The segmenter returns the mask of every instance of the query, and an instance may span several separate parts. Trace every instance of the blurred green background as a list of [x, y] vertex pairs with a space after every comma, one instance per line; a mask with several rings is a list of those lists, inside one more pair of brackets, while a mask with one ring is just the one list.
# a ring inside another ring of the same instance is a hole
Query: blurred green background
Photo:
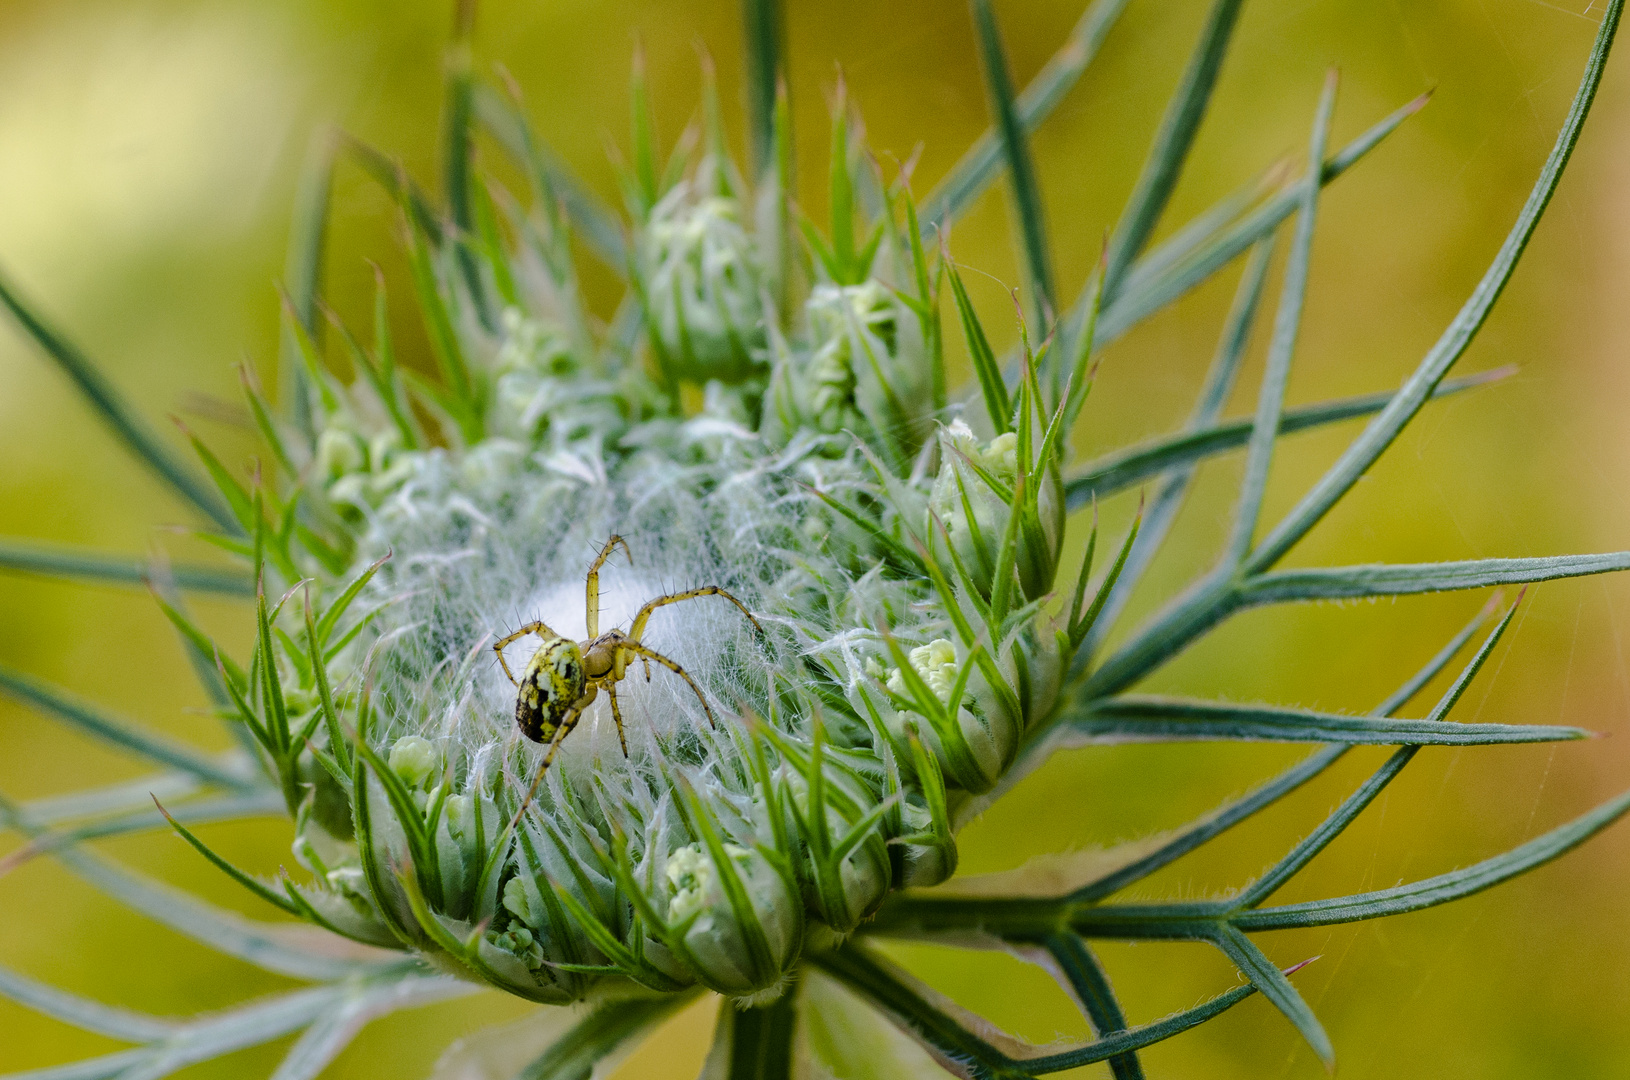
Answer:
[[[371, 0], [11, 0], [0, 6], [0, 265], [154, 417], [181, 413], [236, 461], [253, 446], [214, 403], [237, 393], [231, 366], [245, 354], [270, 369], [288, 204], [307, 137], [332, 119], [434, 176], [441, 60], [450, 3]], [[1560, 123], [1599, 17], [1583, 0], [1257, 1], [1250, 4], [1165, 230], [1281, 157], [1300, 154], [1324, 68], [1342, 68], [1336, 145], [1425, 88], [1435, 101], [1326, 196], [1291, 403], [1396, 386], [1455, 312], [1508, 228]], [[1512, 286], [1460, 371], [1521, 364], [1518, 378], [1429, 408], [1369, 478], [1290, 557], [1294, 565], [1526, 555], [1630, 548], [1630, 366], [1630, 207], [1630, 43], [1615, 57], [1571, 171]], [[1296, 979], [1331, 1031], [1344, 1077], [1621, 1077], [1630, 1050], [1630, 828], [1621, 825], [1558, 863], [1467, 902], [1382, 922], [1260, 937], [1280, 964], [1322, 956]], [[1539, 587], [1461, 709], [1465, 720], [1580, 723], [1610, 736], [1581, 745], [1427, 750], [1365, 816], [1281, 895], [1288, 901], [1379, 887], [1464, 865], [1540, 833], [1630, 784], [1630, 579], [1593, 578]], [[673, 139], [697, 108], [699, 44], [715, 56], [727, 102], [741, 99], [736, 3], [487, 0], [477, 56], [516, 75], [538, 128], [597, 190], [613, 193], [605, 143], [625, 140], [628, 62], [636, 35], [644, 40], [664, 135]], [[954, 0], [790, 3], [793, 99], [806, 205], [819, 209], [828, 97], [840, 64], [880, 157], [903, 159], [921, 142], [920, 194], [987, 124], [967, 7]], [[116, 447], [58, 373], [7, 325], [0, 329], [0, 533], [138, 552], [197, 553], [164, 527], [183, 511]], [[1173, 665], [1154, 688], [1333, 709], [1367, 710], [1441, 645], [1486, 598], [1447, 596], [1247, 613]], [[1305, 751], [1270, 745], [1094, 748], [1065, 754], [965, 832], [964, 870], [1003, 870], [1039, 853], [1112, 843], [1176, 824], [1267, 776]], [[1034, 141], [1062, 283], [1082, 283], [1131, 183], [1208, 5], [1135, 0], [1098, 62]], [[163, 1014], [212, 1009], [287, 985], [147, 924], [40, 859], [0, 880], [0, 964], [98, 999]], [[218, 745], [171, 632], [143, 593], [0, 576], [0, 658], [175, 734]], [[1233, 271], [1109, 349], [1079, 440], [1085, 452], [1171, 429], [1187, 413], [1232, 290]], [[1143, 896], [1199, 896], [1244, 882], [1306, 832], [1385, 752], [1366, 750], [1276, 808], [1142, 886]], [[914, 947], [895, 954], [959, 1000], [1031, 1040], [1081, 1036], [1085, 1027], [1043, 974], [1000, 956]], [[1316, 1077], [1322, 1068], [1268, 1004], [1256, 999], [1145, 1055], [1152, 1077]], [[0, 792], [24, 799], [136, 774], [131, 764], [0, 699]], [[446, 1043], [530, 1008], [490, 993], [378, 1023], [330, 1069], [333, 1077], [423, 1076]], [[1103, 955], [1133, 1021], [1147, 1021], [1233, 985], [1233, 968], [1203, 945], [1104, 945]], [[328, 295], [343, 313], [366, 311], [374, 257], [400, 282], [394, 213], [381, 193], [348, 171], [337, 185]], [[954, 231], [953, 246], [990, 324], [1010, 326], [1004, 285], [1018, 283], [1004, 192], [994, 189]], [[1210, 465], [1134, 612], [1146, 611], [1213, 556], [1239, 462]], [[116, 1048], [0, 1000], [0, 1065], [10, 1072]], [[998, 1], [1016, 76], [1028, 80], [1070, 29], [1082, 0]], [[170, 835], [109, 842], [108, 852], [241, 910], [266, 915]], [[707, 1044], [711, 1001], [676, 1018], [615, 1075], [694, 1077]], [[1282, 512], [1356, 431], [1352, 426], [1284, 442], [1265, 513]], [[204, 832], [228, 856], [267, 871], [288, 860], [286, 825], [269, 821]], [[274, 1044], [184, 1075], [265, 1076], [282, 1050]], [[226, 641], [243, 643], [232, 606], [199, 604]], [[604, 312], [615, 302], [610, 275], [591, 270], [587, 285]], [[1136, 497], [1103, 508], [1118, 533]], [[1255, 382], [1249, 370], [1231, 411], [1248, 412]]]

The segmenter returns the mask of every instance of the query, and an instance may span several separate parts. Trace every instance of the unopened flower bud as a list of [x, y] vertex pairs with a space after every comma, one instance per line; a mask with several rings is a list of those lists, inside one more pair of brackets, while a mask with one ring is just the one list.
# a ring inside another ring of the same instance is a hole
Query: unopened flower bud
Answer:
[[982, 444], [960, 418], [940, 430], [940, 466], [928, 504], [933, 520], [927, 531], [935, 546], [947, 540], [968, 576], [983, 597], [990, 597], [997, 574], [1016, 572], [1023, 599], [1035, 600], [1052, 589], [1063, 529], [1064, 503], [1057, 467], [1049, 462], [1025, 472], [1025, 495], [1020, 512], [1028, 517], [1015, 535], [1014, 563], [1008, 567], [995, 566], [1013, 513], [1013, 490], [1019, 479], [1018, 435], [1007, 431]]
[[409, 735], [398, 739], [391, 748], [388, 759], [389, 767], [410, 787], [418, 786], [438, 767], [438, 757], [434, 745], [422, 737]]
[[[717, 866], [713, 854], [697, 843], [680, 847], [668, 857], [664, 871], [668, 894], [667, 902], [669, 925], [689, 924], [682, 937], [683, 947], [698, 976], [711, 988], [731, 996], [744, 997], [779, 990], [802, 942], [802, 903], [795, 890], [761, 853], [727, 843], [722, 846], [729, 867]], [[731, 875], [741, 894], [734, 898], [721, 879], [724, 874]]]
[[703, 382], [712, 379], [736, 383], [763, 371], [766, 328], [762, 288], [764, 279], [735, 199], [722, 196], [697, 197], [690, 185], [681, 183], [655, 206], [640, 238], [641, 285], [663, 365], [673, 376]]

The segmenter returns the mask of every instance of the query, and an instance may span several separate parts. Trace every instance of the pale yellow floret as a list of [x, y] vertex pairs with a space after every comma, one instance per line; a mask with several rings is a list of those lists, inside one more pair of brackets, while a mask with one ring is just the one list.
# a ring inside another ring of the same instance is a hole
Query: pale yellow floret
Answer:
[[[957, 680], [958, 668], [955, 648], [949, 640], [942, 638], [912, 649], [907, 657], [912, 667], [928, 686], [932, 693], [943, 702], [950, 704], [949, 698]], [[888, 678], [888, 688], [895, 693], [906, 697], [910, 696], [901, 672], [896, 668]]]

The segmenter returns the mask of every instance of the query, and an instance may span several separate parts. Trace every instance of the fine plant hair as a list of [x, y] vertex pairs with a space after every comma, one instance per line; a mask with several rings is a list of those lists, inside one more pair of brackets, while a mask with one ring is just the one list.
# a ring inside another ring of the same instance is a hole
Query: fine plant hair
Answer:
[[[1092, 0], [1058, 52], [1023, 89], [1015, 85], [990, 0], [970, 0], [993, 124], [926, 195], [876, 163], [840, 80], [832, 112], [825, 220], [796, 206], [781, 4], [745, 0], [748, 153], [731, 156], [709, 63], [703, 65], [701, 121], [672, 147], [658, 141], [641, 59], [633, 64], [631, 137], [619, 158], [620, 209], [601, 201], [530, 126], [515, 87], [483, 77], [470, 49], [475, 4], [461, 2], [448, 54], [442, 174], [433, 191], [382, 150], [340, 132], [317, 139], [296, 199], [277, 366], [241, 369], [245, 402], [262, 442], [257, 465], [239, 468], [186, 431], [196, 464], [173, 451], [94, 363], [1, 277], [0, 302], [135, 456], [189, 505], [195, 531], [231, 564], [152, 564], [99, 552], [0, 540], [0, 569], [149, 587], [235, 747], [214, 755], [93, 706], [68, 689], [0, 664], [0, 691], [150, 767], [139, 781], [22, 802], [0, 796], [0, 822], [20, 838], [0, 872], [47, 857], [128, 907], [229, 956], [311, 985], [190, 1020], [108, 1006], [0, 968], [0, 994], [130, 1048], [13, 1077], [151, 1079], [293, 1034], [275, 1080], [315, 1078], [372, 1018], [490, 986], [540, 1005], [534, 1016], [448, 1048], [435, 1077], [490, 1077], [494, 1049], [528, 1079], [589, 1076], [706, 990], [725, 997], [704, 1076], [941, 1075], [1008, 1080], [1105, 1062], [1119, 1080], [1143, 1076], [1139, 1053], [1261, 993], [1331, 1067], [1337, 1050], [1295, 983], [1253, 940], [1260, 931], [1354, 922], [1449, 903], [1560, 857], [1630, 810], [1628, 793], [1506, 852], [1433, 878], [1292, 904], [1273, 899], [1427, 747], [1563, 742], [1586, 736], [1577, 727], [1464, 722], [1451, 715], [1518, 611], [1500, 595], [1366, 715], [1143, 694], [1139, 685], [1236, 613], [1260, 606], [1490, 588], [1630, 569], [1630, 552], [1286, 569], [1279, 565], [1431, 403], [1509, 374], [1451, 374], [1516, 269], [1582, 133], [1624, 6], [1610, 0], [1556, 144], [1504, 243], [1462, 308], [1398, 390], [1287, 408], [1322, 194], [1427, 102], [1406, 102], [1343, 146], [1329, 139], [1339, 84], [1333, 72], [1313, 104], [1305, 171], [1286, 184], [1265, 176], [1153, 241], [1210, 103], [1244, 0], [1215, 0], [1094, 275], [1074, 298], [1061, 293], [1029, 138], [1105, 47], [1128, 0]], [[1132, 741], [1242, 740], [1308, 743], [1310, 754], [1262, 785], [1171, 833], [993, 875], [956, 877], [958, 830], [1064, 748]], [[1071, 452], [1104, 346], [1237, 262], [1243, 265], [1209, 372], [1180, 431], [1081, 462]], [[1326, 819], [1264, 872], [1225, 895], [1133, 902], [1118, 895], [1311, 781], [1360, 744], [1396, 748]], [[895, 939], [1004, 950], [1051, 973], [1091, 1026], [1088, 1040], [1041, 1047], [1006, 1034], [907, 973], [875, 945]], [[338, 168], [360, 169], [394, 200], [412, 287], [405, 299], [380, 282], [370, 311], [332, 311], [321, 290], [329, 191]], [[1218, 949], [1243, 980], [1165, 1018], [1127, 1017], [1093, 949], [1098, 940], [1180, 940]], [[1202, 464], [1238, 451], [1244, 478], [1217, 562], [1142, 623], [1125, 617]], [[956, 218], [991, 184], [1006, 184], [1023, 280], [1019, 344], [999, 354], [947, 237]], [[229, 913], [91, 850], [88, 841], [163, 828], [299, 926]], [[1281, 519], [1261, 514], [1281, 437], [1358, 418], [1363, 430]], [[271, 813], [292, 820], [296, 869], [268, 880], [236, 868], [193, 830]], [[629, 654], [592, 701], [582, 678], [528, 668], [532, 658], [590, 650], [594, 618], [657, 655]], [[187, 596], [233, 597], [254, 645], [234, 655], [191, 619]], [[574, 249], [622, 277], [627, 294], [607, 323], [592, 317], [580, 295]], [[525, 739], [514, 721], [526, 685], [580, 724], [549, 729], [560, 753]], [[398, 364], [390, 310], [406, 302], [424, 323], [434, 374]], [[1254, 331], [1269, 343], [1252, 416], [1222, 418]], [[1096, 501], [1139, 487], [1144, 499], [1126, 533], [1099, 532]], [[843, 1016], [854, 1044], [809, 1038], [809, 1017]], [[946, 335], [967, 346], [973, 381], [951, 385]], [[565, 641], [529, 634], [494, 656], [492, 644], [537, 620]], [[1402, 714], [1443, 673], [1450, 688], [1419, 716]], [[525, 190], [512, 191], [483, 163], [504, 154]], [[635, 624], [642, 604], [695, 589], [690, 596]], [[1066, 536], [1086, 540], [1083, 561], [1064, 564]], [[603, 552], [592, 613], [585, 574]]]

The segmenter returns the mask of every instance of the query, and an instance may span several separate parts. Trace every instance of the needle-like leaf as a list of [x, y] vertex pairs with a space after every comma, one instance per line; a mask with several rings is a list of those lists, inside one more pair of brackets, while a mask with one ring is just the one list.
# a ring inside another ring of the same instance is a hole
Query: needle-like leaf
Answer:
[[187, 772], [206, 782], [240, 790], [256, 786], [252, 781], [223, 767], [213, 758], [184, 744], [112, 715], [56, 686], [5, 665], [0, 665], [0, 692], [26, 703], [92, 737], [151, 761]]
[[1110, 243], [1105, 274], [1105, 302], [1112, 302], [1120, 292], [1121, 280], [1146, 244], [1170, 198], [1206, 110], [1244, 0], [1215, 0], [1181, 81], [1170, 102], [1141, 173]]
[[[1163, 543], [1185, 499], [1196, 470], [1194, 463], [1176, 467], [1165, 477], [1146, 513], [1121, 575], [1107, 594], [1099, 620], [1087, 633], [1071, 667], [1087, 664], [1108, 629], [1116, 623], [1122, 608]], [[1192, 433], [1213, 427], [1235, 383], [1256, 315], [1272, 253], [1271, 240], [1260, 242], [1240, 282], [1217, 352], [1186, 430]]]
[[75, 385], [91, 407], [136, 457], [191, 505], [229, 534], [237, 535], [241, 531], [231, 512], [204, 480], [162, 441], [100, 370], [78, 347], [64, 337], [37, 314], [5, 276], [0, 275], [0, 301], [26, 333]]
[[[1342, 832], [1409, 763], [1419, 751], [1419, 746], [1406, 746], [1397, 751], [1362, 785], [1336, 808], [1317, 829], [1253, 883], [1238, 898], [1236, 904], [1241, 910], [1258, 906], [1287, 882]], [[1427, 719], [1442, 722], [1485, 662], [1509, 625], [1517, 610], [1514, 605], [1495, 628]]]
[[1276, 966], [1239, 930], [1227, 925], [1221, 927], [1213, 940], [1238, 968], [1293, 1025], [1329, 1069], [1334, 1069], [1335, 1051], [1328, 1035], [1308, 1005], [1283, 972]]
[[[1232, 566], [1241, 562], [1250, 548], [1262, 504], [1282, 416], [1284, 398], [1307, 289], [1320, 185], [1305, 185], [1287, 265], [1252, 432], [1235, 522], [1225, 559]], [[1322, 162], [1336, 97], [1337, 77], [1333, 69], [1327, 78], [1317, 111], [1309, 151], [1309, 162]]]
[[468, 240], [476, 235], [475, 181], [472, 175], [473, 129], [473, 60], [470, 41], [476, 10], [475, 0], [457, 0], [453, 33], [447, 50], [442, 138], [443, 180], [453, 238], [454, 256], [468, 297], [482, 326], [490, 332], [496, 328], [484, 281]]
[[749, 144], [754, 183], [759, 182], [775, 164], [775, 118], [778, 88], [786, 80], [784, 13], [782, 0], [742, 0], [742, 13], [745, 44]]
[[[1016, 100], [1015, 111], [1023, 130], [1029, 134], [1046, 118], [1082, 76], [1130, 0], [1092, 0], [1073, 28], [1064, 45], [1054, 54]], [[922, 202], [923, 212], [919, 235], [929, 242], [981, 194], [997, 174], [1002, 161], [1003, 139], [995, 127], [984, 132]]]
[[1251, 579], [1240, 592], [1241, 604], [1254, 605], [1315, 600], [1336, 600], [1412, 594], [1539, 582], [1630, 569], [1630, 551], [1598, 554], [1475, 560], [1414, 564], [1384, 564], [1277, 571]]
[[[148, 561], [140, 558], [79, 548], [8, 539], [0, 539], [0, 569], [78, 581], [145, 584], [155, 571]], [[168, 564], [163, 571], [179, 588], [191, 591], [245, 597], [254, 595], [253, 581], [239, 570], [182, 564]]]
[[1021, 248], [1036, 311], [1036, 326], [1046, 327], [1057, 311], [1041, 195], [1026, 131], [1020, 117], [1000, 33], [990, 0], [970, 0], [987, 90], [1003, 150], [1022, 239]]
[[1589, 734], [1578, 728], [1548, 725], [1442, 724], [1433, 719], [1391, 719], [1353, 716], [1281, 707], [1241, 705], [1187, 699], [1122, 695], [1098, 703], [1091, 712], [1068, 722], [1077, 737], [1109, 742], [1148, 739], [1229, 739], [1393, 745], [1481, 745], [1575, 740]]
[[[1049, 938], [1045, 946], [1058, 970], [1064, 977], [1072, 994], [1093, 1024], [1094, 1031], [1101, 1036], [1119, 1034], [1127, 1029], [1126, 1020], [1106, 974], [1088, 946], [1074, 934], [1059, 933]], [[1109, 1059], [1109, 1063], [1114, 1080], [1142, 1080], [1144, 1073], [1135, 1052], [1129, 1052]]]
[[589, 249], [609, 268], [620, 275], [626, 275], [629, 264], [627, 244], [623, 229], [615, 213], [576, 177], [564, 160], [536, 136], [521, 109], [490, 87], [478, 85], [474, 88], [473, 105], [476, 118], [518, 164], [527, 169], [541, 197], [558, 199], [575, 228], [574, 234], [582, 237]]
[[0, 967], [0, 995], [80, 1029], [131, 1042], [145, 1042], [163, 1038], [174, 1033], [179, 1025], [171, 1021], [88, 1000], [29, 979]]
[[1261, 930], [1328, 925], [1399, 914], [1453, 901], [1491, 887], [1552, 860], [1574, 848], [1630, 811], [1630, 792], [1625, 793], [1562, 826], [1499, 856], [1435, 877], [1387, 889], [1324, 900], [1259, 909], [1235, 915], [1232, 922], [1242, 930]]
[[[326, 127], [315, 132], [307, 150], [296, 191], [285, 258], [283, 285], [295, 317], [307, 333], [315, 337], [321, 333], [316, 311], [320, 297], [335, 158], [339, 143], [337, 133]], [[289, 404], [295, 426], [309, 449], [315, 445], [316, 425], [305, 370], [300, 361], [300, 345], [291, 326], [281, 328], [278, 369], [282, 380], [282, 399]]]
[[[1253, 425], [1249, 418], [1220, 422], [1115, 452], [1087, 465], [1066, 480], [1067, 504], [1071, 511], [1166, 471], [1181, 469], [1247, 444]], [[1391, 391], [1340, 399], [1284, 411], [1279, 428], [1281, 436], [1380, 412], [1395, 395]], [[1510, 377], [1517, 369], [1504, 367], [1487, 372], [1443, 381], [1434, 391], [1433, 398], [1445, 397]]]
[[1594, 99], [1623, 10], [1624, 0], [1610, 0], [1603, 14], [1590, 57], [1569, 112], [1551, 152], [1517, 220], [1487, 271], [1465, 304], [1392, 401], [1257, 548], [1246, 563], [1246, 570], [1259, 573], [1275, 565], [1329, 510], [1376, 461], [1429, 398], [1433, 390], [1470, 345], [1513, 273], [1560, 181]]
[[[1134, 263], [1121, 292], [1112, 303], [1106, 303], [1097, 337], [1104, 346], [1124, 335], [1128, 330], [1197, 286], [1269, 234], [1296, 211], [1308, 179], [1304, 178], [1233, 224], [1190, 256], [1158, 276], [1140, 274], [1141, 263]], [[1329, 184], [1380, 143], [1406, 119], [1420, 110], [1428, 99], [1423, 95], [1388, 115], [1325, 162], [1319, 176], [1320, 184]], [[1083, 293], [1073, 306], [1069, 325], [1078, 327], [1084, 321], [1087, 299]], [[1144, 257], [1150, 265], [1171, 261], [1163, 244]], [[1168, 243], [1193, 243], [1181, 229]]]

